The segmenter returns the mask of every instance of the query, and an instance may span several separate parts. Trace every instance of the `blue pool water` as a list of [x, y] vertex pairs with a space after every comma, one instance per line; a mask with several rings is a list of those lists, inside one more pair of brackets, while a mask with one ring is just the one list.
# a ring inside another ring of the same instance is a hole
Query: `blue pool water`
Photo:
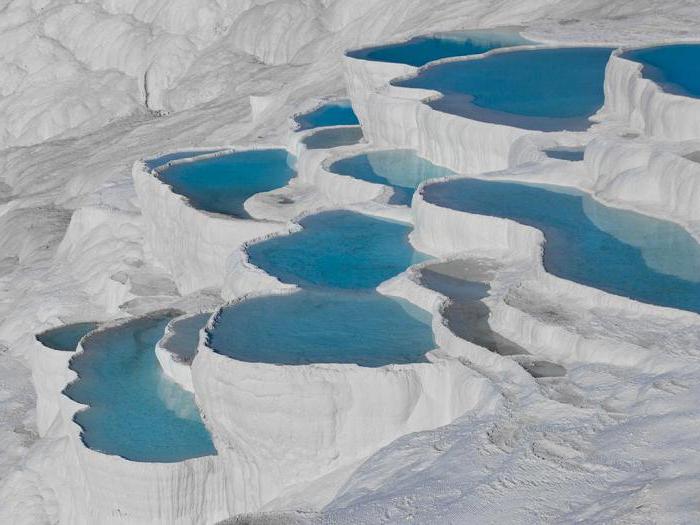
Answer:
[[359, 122], [353, 110], [349, 100], [340, 100], [327, 103], [306, 114], [296, 115], [295, 120], [298, 125], [297, 131], [301, 131], [320, 127], [354, 125], [359, 125]]
[[170, 162], [183, 159], [196, 157], [213, 153], [218, 150], [207, 150], [201, 151], [181, 151], [164, 155], [151, 159], [147, 159], [145, 163], [149, 169], [153, 170], [163, 166]]
[[393, 188], [394, 193], [390, 199], [389, 204], [410, 204], [414, 192], [420, 183], [426, 180], [453, 175], [453, 172], [435, 165], [416, 155], [414, 151], [404, 150], [388, 150], [359, 155], [342, 159], [332, 164], [329, 168], [332, 172], [379, 184], [387, 185]]
[[170, 352], [180, 361], [186, 363], [191, 363], [196, 354], [199, 340], [199, 330], [205, 326], [212, 314], [210, 313], [202, 313], [174, 321], [171, 326], [172, 331], [171, 335], [166, 344], [166, 349]]
[[700, 44], [675, 44], [628, 51], [624, 53], [622, 57], [644, 64], [643, 76], [658, 83], [668, 92], [694, 97], [700, 97]]
[[466, 179], [427, 186], [424, 194], [427, 201], [451, 208], [473, 213], [508, 218], [540, 229], [545, 235], [544, 265], [549, 272], [560, 277], [644, 302], [693, 311], [700, 312], [700, 245], [683, 229], [675, 224], [627, 211], [603, 206], [587, 195], [577, 191], [552, 187]]
[[604, 100], [603, 85], [605, 67], [612, 49], [583, 47], [513, 51], [494, 55], [483, 59], [452, 62], [427, 68], [416, 77], [397, 82], [399, 86], [431, 89], [441, 92], [444, 96], [428, 103], [437, 110], [488, 122], [496, 122], [526, 129], [549, 131], [587, 129], [590, 124], [589, 118], [602, 106]]
[[435, 348], [431, 327], [431, 315], [401, 299], [388, 298], [374, 292], [348, 292], [313, 290], [304, 290], [289, 295], [260, 297], [224, 308], [210, 335], [210, 346], [217, 352], [242, 361], [297, 365], [312, 363], [355, 363], [361, 366], [370, 367], [426, 361], [425, 353]]
[[84, 340], [84, 352], [71, 359], [70, 367], [80, 377], [68, 386], [64, 392], [71, 398], [90, 407], [76, 414], [75, 420], [82, 428], [82, 438], [89, 448], [109, 454], [118, 455], [133, 461], [154, 462], [173, 462], [195, 457], [216, 454], [211, 438], [201, 419], [192, 394], [184, 390], [163, 375], [156, 359], [154, 349], [172, 315], [160, 314], [131, 321], [121, 326], [94, 333]]
[[97, 328], [99, 324], [95, 322], [85, 322], [67, 325], [52, 329], [36, 335], [36, 339], [45, 346], [60, 351], [75, 351], [79, 342], [85, 335]]
[[584, 149], [580, 148], [566, 148], [562, 147], [560, 148], [555, 148], [544, 150], [544, 153], [550, 158], [574, 162], [583, 161], [584, 157]]
[[289, 236], [276, 237], [264, 242], [252, 245], [248, 249], [249, 258], [252, 263], [285, 282], [308, 286], [351, 289], [374, 288], [384, 281], [402, 272], [409, 266], [428, 258], [412, 248], [408, 240], [411, 227], [405, 224], [381, 219], [346, 211], [332, 211], [309, 216], [300, 222], [304, 229]]
[[316, 132], [311, 135], [304, 138], [302, 142], [309, 150], [320, 149], [328, 149], [343, 146], [353, 145], [359, 143], [363, 138], [362, 130], [360, 126], [351, 126], [353, 127], [323, 129]]
[[174, 192], [186, 196], [194, 207], [206, 211], [225, 214], [242, 218], [249, 218], [243, 207], [245, 201], [255, 194], [272, 190], [284, 186], [295, 174], [289, 163], [289, 155], [285, 149], [268, 149], [236, 152], [188, 163], [179, 163], [162, 170], [159, 174], [160, 179], [171, 186]]
[[401, 63], [418, 67], [442, 58], [472, 55], [484, 53], [492, 49], [533, 43], [523, 38], [517, 33], [505, 31], [461, 31], [414, 38], [406, 42], [375, 47], [347, 52], [350, 57], [367, 60], [384, 62]]

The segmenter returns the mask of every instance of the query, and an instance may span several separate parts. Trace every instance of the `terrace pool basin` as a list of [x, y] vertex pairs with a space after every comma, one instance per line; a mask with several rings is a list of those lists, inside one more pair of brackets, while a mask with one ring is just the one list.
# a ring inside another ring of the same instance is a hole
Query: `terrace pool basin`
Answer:
[[700, 98], [700, 44], [673, 44], [633, 50], [628, 51], [622, 54], [623, 58], [641, 63], [643, 66], [642, 73], [644, 77], [657, 83], [667, 92], [696, 98]]
[[214, 351], [241, 361], [289, 365], [302, 365], [316, 363], [338, 363], [355, 364], [366, 367], [422, 362], [426, 361], [425, 353], [435, 348], [431, 326], [431, 315], [402, 299], [389, 298], [373, 292], [355, 292], [331, 290], [303, 290], [289, 294], [266, 296], [246, 300], [223, 309], [209, 334], [209, 345]]
[[363, 140], [363, 133], [360, 126], [345, 127], [322, 129], [304, 138], [302, 141], [308, 150], [326, 149], [330, 149], [343, 146], [347, 146], [357, 144]]
[[193, 207], [205, 211], [224, 214], [240, 218], [250, 218], [244, 208], [244, 202], [255, 194], [273, 190], [284, 186], [296, 174], [290, 165], [290, 157], [287, 151], [282, 149], [238, 151], [191, 162], [177, 163], [158, 171], [158, 177], [172, 188], [175, 193], [185, 196]]
[[45, 346], [60, 351], [72, 351], [76, 350], [78, 344], [81, 339], [90, 332], [96, 329], [100, 323], [92, 322], [84, 322], [66, 325], [46, 331], [36, 335], [36, 339]]
[[302, 131], [319, 127], [359, 125], [359, 121], [353, 110], [349, 100], [338, 100], [324, 104], [308, 113], [298, 115], [294, 118], [298, 126], [297, 131]]
[[89, 407], [76, 413], [74, 419], [82, 429], [81, 435], [86, 446], [97, 451], [141, 462], [176, 462], [191, 458], [216, 454], [210, 435], [203, 423], [192, 395], [164, 376], [156, 358], [154, 348], [174, 313], [158, 313], [93, 333], [83, 341], [84, 351], [71, 359], [70, 368], [80, 376], [65, 388], [65, 395]]
[[573, 47], [524, 50], [515, 50], [496, 54], [480, 59], [455, 61], [436, 65], [421, 71], [417, 76], [394, 82], [399, 86], [428, 89], [440, 92], [442, 96], [428, 102], [429, 106], [437, 110], [481, 121], [540, 131], [579, 131], [588, 129], [591, 124], [589, 118], [597, 112], [604, 102], [603, 84], [606, 65], [612, 49], [596, 47]]
[[373, 217], [358, 213], [340, 210], [320, 213], [304, 218], [300, 223], [304, 229], [291, 235], [281, 236], [249, 246], [247, 250], [250, 262], [284, 282], [311, 287], [328, 287], [350, 289], [372, 289], [384, 281], [400, 273], [413, 264], [428, 259], [426, 255], [414, 250], [407, 239], [412, 227], [406, 224]]

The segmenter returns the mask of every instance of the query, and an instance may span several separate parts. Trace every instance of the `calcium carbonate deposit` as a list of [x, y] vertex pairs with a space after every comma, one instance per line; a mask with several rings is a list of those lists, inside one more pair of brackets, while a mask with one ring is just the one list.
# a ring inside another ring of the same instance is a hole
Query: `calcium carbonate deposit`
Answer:
[[700, 6], [681, 0], [187, 0], [6, 0], [0, 8], [0, 524], [281, 524], [447, 523], [700, 523], [700, 470]]

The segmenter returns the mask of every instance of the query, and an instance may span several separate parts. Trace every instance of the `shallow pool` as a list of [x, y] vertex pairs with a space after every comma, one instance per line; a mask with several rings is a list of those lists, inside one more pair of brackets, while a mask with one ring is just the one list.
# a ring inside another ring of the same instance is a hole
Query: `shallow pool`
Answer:
[[224, 308], [210, 333], [210, 346], [217, 352], [242, 361], [294, 365], [317, 363], [353, 363], [367, 367], [377, 367], [389, 364], [426, 362], [425, 353], [435, 348], [431, 327], [431, 315], [401, 299], [389, 298], [373, 292], [357, 292], [322, 290], [304, 290], [290, 294], [255, 298]]
[[440, 33], [430, 36], [420, 36], [404, 42], [351, 51], [347, 53], [349, 57], [373, 61], [399, 63], [420, 67], [432, 61], [444, 58], [480, 54], [496, 48], [532, 44], [532, 42], [521, 37], [518, 33], [510, 31], [492, 31], [461, 31], [445, 33]]
[[573, 162], [578, 162], [584, 160], [584, 148], [570, 148], [560, 147], [558, 148], [554, 148], [543, 150], [547, 157], [554, 159], [563, 160]]
[[437, 110], [482, 121], [499, 123], [521, 128], [548, 131], [571, 130], [586, 130], [590, 125], [589, 118], [602, 106], [604, 99], [603, 87], [605, 67], [612, 50], [608, 48], [581, 47], [525, 50], [500, 53], [481, 59], [451, 62], [428, 68], [415, 77], [396, 82], [400, 86], [438, 90], [443, 96], [430, 102], [430, 106]]
[[282, 187], [296, 174], [290, 166], [290, 160], [288, 152], [282, 149], [267, 149], [235, 152], [191, 162], [177, 163], [159, 171], [159, 179], [171, 186], [174, 192], [186, 197], [194, 207], [206, 211], [225, 214], [241, 218], [250, 218], [244, 209], [244, 202], [253, 195]]
[[170, 336], [164, 346], [178, 361], [185, 363], [191, 363], [197, 352], [197, 348], [199, 341], [199, 332], [205, 326], [212, 314], [213, 313], [202, 313], [186, 317], [173, 321], [170, 327]]
[[408, 150], [390, 150], [386, 151], [378, 151], [346, 158], [337, 161], [329, 167], [330, 171], [374, 183], [386, 185], [393, 188], [394, 193], [390, 199], [389, 204], [410, 204], [414, 192], [418, 185], [426, 180], [453, 175], [452, 171], [437, 166], [418, 156], [415, 152]]
[[423, 195], [428, 202], [472, 213], [508, 218], [540, 229], [545, 234], [544, 266], [552, 274], [583, 284], [648, 303], [700, 312], [700, 246], [687, 231], [675, 224], [628, 211], [603, 206], [586, 194], [557, 187], [471, 179], [462, 179], [428, 186]]
[[295, 116], [295, 120], [298, 125], [297, 131], [301, 131], [321, 127], [359, 125], [359, 122], [353, 110], [349, 100], [339, 100], [324, 104], [308, 113], [302, 114]]
[[162, 167], [169, 163], [174, 161], [206, 155], [214, 153], [219, 150], [193, 150], [191, 151], [181, 151], [167, 154], [157, 157], [151, 159], [147, 159], [144, 161], [148, 168], [152, 170]]
[[352, 126], [350, 127], [322, 129], [304, 138], [302, 142], [308, 150], [322, 149], [326, 149], [357, 144], [363, 139], [363, 133], [360, 126]]
[[80, 378], [67, 386], [65, 392], [70, 398], [89, 407], [75, 414], [75, 420], [82, 428], [82, 437], [87, 447], [104, 453], [118, 455], [130, 460], [146, 462], [174, 462], [195, 457], [216, 454], [211, 438], [201, 419], [192, 394], [184, 390], [163, 375], [154, 352], [155, 344], [161, 337], [173, 314], [157, 314], [92, 334], [83, 341], [84, 352], [75, 356], [69, 364]]
[[395, 222], [348, 211], [330, 211], [306, 217], [300, 223], [304, 229], [291, 235], [277, 237], [249, 246], [248, 251], [250, 262], [284, 282], [308, 286], [323, 286], [350, 289], [374, 288], [384, 281], [402, 272], [409, 266], [426, 259], [426, 255], [416, 252], [407, 240], [412, 226], [403, 223]]
[[75, 351], [81, 338], [98, 327], [100, 323], [92, 322], [84, 322], [66, 325], [40, 333], [35, 336], [38, 341], [45, 346], [60, 351]]
[[661, 85], [665, 91], [692, 97], [700, 98], [700, 44], [674, 44], [627, 51], [621, 57], [643, 64], [643, 76]]

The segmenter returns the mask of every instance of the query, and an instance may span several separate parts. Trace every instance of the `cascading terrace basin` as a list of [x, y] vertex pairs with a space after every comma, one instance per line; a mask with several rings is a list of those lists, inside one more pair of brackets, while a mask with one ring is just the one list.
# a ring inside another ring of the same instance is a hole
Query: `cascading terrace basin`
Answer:
[[153, 349], [168, 323], [175, 314], [169, 312], [154, 314], [95, 332], [82, 340], [82, 351], [75, 355], [69, 364], [79, 377], [65, 388], [65, 394], [73, 400], [89, 406], [75, 414], [74, 419], [82, 429], [82, 439], [88, 448], [108, 454], [117, 455], [132, 461], [170, 463], [196, 457], [216, 454], [210, 435], [203, 423], [192, 395], [163, 375]]
[[352, 108], [350, 101], [344, 99], [328, 102], [307, 113], [297, 115], [294, 119], [297, 124], [297, 131], [303, 131], [320, 127], [343, 126], [354, 126], [360, 124]]
[[402, 205], [410, 205], [415, 190], [423, 181], [454, 175], [454, 172], [435, 165], [420, 157], [414, 152], [410, 150], [386, 150], [372, 152], [340, 159], [329, 166], [329, 170], [338, 174], [352, 177], [369, 182], [385, 185], [392, 188], [393, 194], [389, 200], [389, 204]]
[[700, 44], [672, 44], [631, 50], [624, 52], [621, 56], [626, 59], [643, 64], [642, 75], [660, 85], [664, 91], [675, 94], [697, 98], [700, 98]]
[[545, 235], [544, 266], [547, 271], [559, 277], [643, 302], [700, 313], [700, 246], [688, 232], [676, 224], [628, 211], [604, 206], [585, 193], [561, 187], [472, 179], [460, 179], [425, 186], [423, 193], [425, 201], [439, 206], [471, 213], [506, 218], [541, 230]]
[[78, 344], [83, 337], [98, 327], [100, 323], [92, 322], [84, 322], [66, 325], [46, 331], [36, 335], [36, 339], [43, 345], [47, 347], [55, 350], [71, 352], [77, 349]]
[[159, 179], [169, 185], [175, 193], [185, 196], [192, 206], [201, 210], [241, 218], [250, 218], [244, 208], [245, 201], [255, 194], [273, 190], [284, 186], [295, 174], [290, 165], [290, 158], [288, 152], [282, 149], [264, 149], [260, 150], [239, 151], [191, 161], [172, 162], [157, 171]]
[[533, 43], [521, 37], [517, 32], [505, 30], [492, 30], [484, 31], [472, 30], [438, 33], [433, 35], [416, 37], [404, 42], [361, 49], [348, 52], [348, 56], [358, 59], [381, 62], [399, 63], [419, 67], [436, 60], [453, 57], [481, 54], [496, 48], [508, 47], [529, 44]]
[[298, 291], [294, 293], [251, 298], [227, 307], [220, 312], [209, 332], [209, 346], [217, 352], [240, 361], [288, 365], [299, 365], [317, 363], [352, 363], [366, 367], [378, 367], [390, 364], [406, 364], [426, 361], [425, 354], [435, 348], [432, 334], [430, 314], [402, 299], [389, 298], [373, 292], [357, 292], [315, 289]]
[[412, 227], [406, 224], [378, 218], [354, 212], [342, 210], [324, 212], [306, 217], [300, 221], [301, 231], [285, 236], [279, 236], [247, 247], [249, 262], [286, 283], [312, 287], [327, 287], [349, 289], [373, 289], [382, 282], [400, 273], [413, 264], [426, 260], [427, 256], [414, 250], [407, 239]]
[[612, 49], [596, 47], [574, 47], [570, 48], [544, 48], [524, 50], [508, 50], [481, 58], [445, 62], [422, 70], [415, 77], [394, 81], [397, 86], [427, 89], [439, 92], [443, 95], [427, 102], [433, 109], [479, 121], [501, 124], [523, 129], [545, 131], [579, 131], [588, 129], [591, 124], [590, 118], [603, 105], [605, 68]]

